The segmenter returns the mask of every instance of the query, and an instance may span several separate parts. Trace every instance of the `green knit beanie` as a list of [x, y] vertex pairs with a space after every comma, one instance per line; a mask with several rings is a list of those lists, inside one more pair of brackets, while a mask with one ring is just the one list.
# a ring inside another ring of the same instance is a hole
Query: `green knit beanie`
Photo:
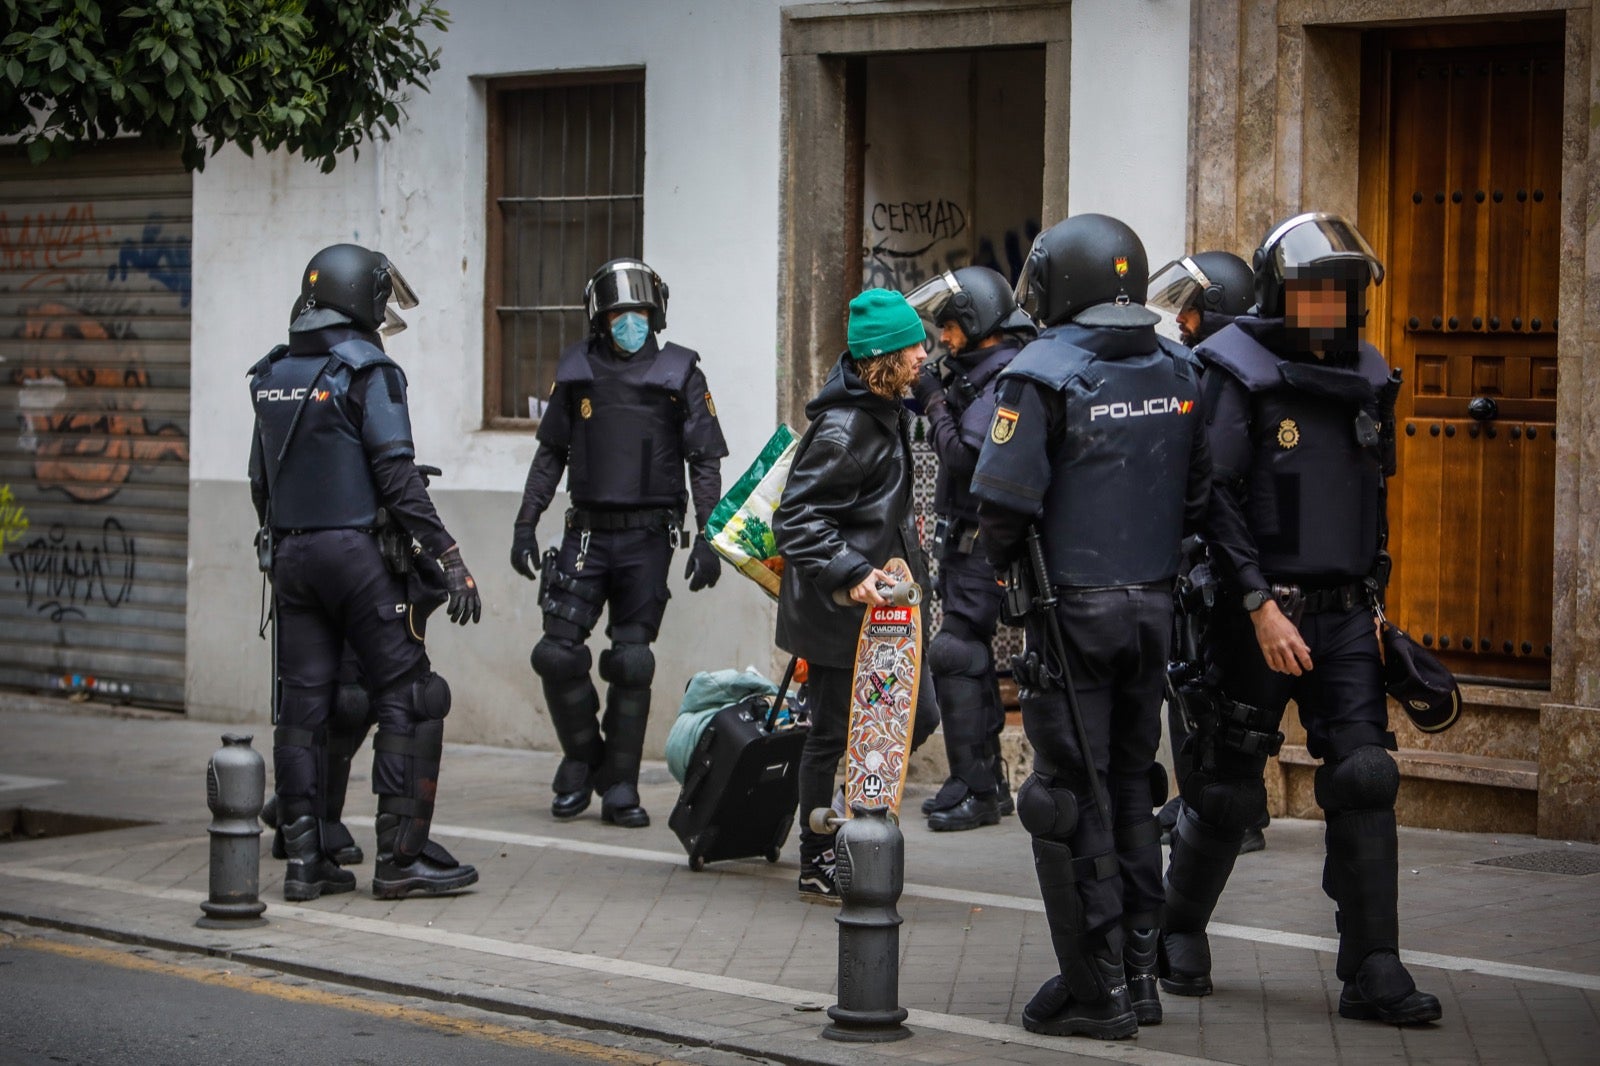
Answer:
[[863, 292], [850, 301], [847, 337], [850, 354], [857, 360], [866, 359], [901, 350], [925, 342], [926, 333], [920, 317], [900, 292], [888, 289], [874, 288]]

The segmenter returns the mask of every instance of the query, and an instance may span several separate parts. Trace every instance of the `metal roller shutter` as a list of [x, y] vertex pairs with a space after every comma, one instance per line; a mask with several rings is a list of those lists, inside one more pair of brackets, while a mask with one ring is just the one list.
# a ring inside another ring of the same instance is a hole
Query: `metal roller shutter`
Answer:
[[87, 691], [123, 702], [181, 707], [184, 698], [190, 384], [190, 277], [192, 182], [175, 157], [121, 146], [79, 151], [68, 161], [34, 168], [12, 153], [0, 161], [0, 557], [0, 685], [50, 691]]

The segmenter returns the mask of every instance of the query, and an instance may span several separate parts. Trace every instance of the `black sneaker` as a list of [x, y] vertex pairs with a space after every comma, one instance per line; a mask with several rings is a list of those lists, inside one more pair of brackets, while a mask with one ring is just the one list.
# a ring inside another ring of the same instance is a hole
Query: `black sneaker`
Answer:
[[836, 906], [841, 902], [835, 878], [834, 854], [830, 848], [817, 861], [803, 861], [798, 881], [798, 894], [803, 901]]

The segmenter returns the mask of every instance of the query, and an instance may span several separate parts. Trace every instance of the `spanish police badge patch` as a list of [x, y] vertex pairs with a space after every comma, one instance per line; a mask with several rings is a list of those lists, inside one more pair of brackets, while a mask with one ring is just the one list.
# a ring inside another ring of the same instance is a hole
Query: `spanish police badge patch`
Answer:
[[591, 400], [587, 397], [583, 397], [580, 401], [579, 409], [580, 417], [586, 420], [592, 417], [593, 412]]
[[1004, 444], [1012, 438], [1018, 417], [1018, 412], [1000, 406], [996, 411], [990, 434], [992, 441], [997, 444]]
[[1300, 441], [1300, 432], [1296, 422], [1292, 419], [1285, 419], [1280, 422], [1277, 431], [1277, 442], [1281, 449], [1288, 450], [1295, 448]]

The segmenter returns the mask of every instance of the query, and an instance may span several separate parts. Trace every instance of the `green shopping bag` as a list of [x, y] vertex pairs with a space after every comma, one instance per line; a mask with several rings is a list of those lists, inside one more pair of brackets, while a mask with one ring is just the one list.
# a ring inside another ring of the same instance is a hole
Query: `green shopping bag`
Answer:
[[778, 597], [784, 560], [778, 554], [771, 522], [782, 492], [799, 439], [787, 425], [779, 425], [756, 459], [717, 505], [705, 527], [705, 535], [714, 548], [741, 572], [761, 586], [774, 600]]

